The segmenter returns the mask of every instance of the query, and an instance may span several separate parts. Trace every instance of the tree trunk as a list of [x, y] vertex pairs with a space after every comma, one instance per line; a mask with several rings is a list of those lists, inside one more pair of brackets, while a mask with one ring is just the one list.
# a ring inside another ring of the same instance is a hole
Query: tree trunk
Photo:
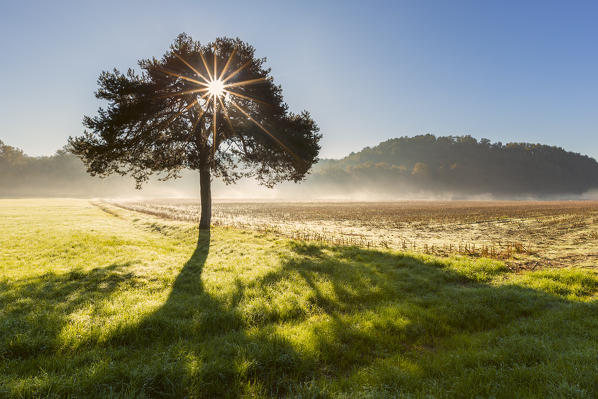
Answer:
[[210, 170], [209, 166], [200, 169], [200, 190], [201, 210], [201, 214], [199, 226], [199, 230], [210, 230], [211, 220], [211, 187]]

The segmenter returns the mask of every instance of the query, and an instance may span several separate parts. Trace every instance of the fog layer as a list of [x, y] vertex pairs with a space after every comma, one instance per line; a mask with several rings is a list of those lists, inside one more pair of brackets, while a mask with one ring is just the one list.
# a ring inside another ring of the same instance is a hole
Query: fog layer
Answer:
[[[423, 199], [449, 200], [458, 199], [598, 199], [598, 164], [593, 158], [546, 145], [523, 143], [491, 143], [487, 140], [478, 141], [469, 136], [455, 137], [438, 137], [426, 135], [393, 139], [338, 160], [320, 160], [306, 180], [300, 183], [284, 183], [272, 189], [264, 188], [248, 178], [228, 186], [217, 180], [213, 184], [214, 199], [308, 201], [328, 200], [383, 201]], [[62, 149], [50, 157], [30, 157], [18, 149], [0, 142], [0, 197], [101, 197], [114, 198], [199, 197], [199, 174], [185, 169], [178, 180], [162, 181], [157, 177], [151, 180], [140, 190], [136, 190], [134, 180], [126, 176], [92, 177], [78, 158]]]

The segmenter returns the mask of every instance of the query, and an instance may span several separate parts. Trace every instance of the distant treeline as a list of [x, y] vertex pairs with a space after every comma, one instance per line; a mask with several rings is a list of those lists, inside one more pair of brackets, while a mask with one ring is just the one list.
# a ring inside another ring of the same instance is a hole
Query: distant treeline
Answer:
[[[405, 198], [415, 194], [448, 194], [465, 197], [488, 194], [501, 198], [529, 196], [540, 197], [578, 195], [598, 188], [598, 163], [593, 158], [552, 146], [524, 143], [492, 143], [486, 139], [477, 140], [471, 136], [437, 137], [431, 134], [387, 140], [372, 148], [367, 147], [340, 160], [323, 159], [315, 166], [312, 173], [300, 187], [290, 184], [284, 185], [278, 193], [296, 198], [298, 194], [309, 197], [350, 197], [358, 193], [365, 199], [371, 192], [372, 198]], [[0, 196], [70, 196], [87, 197], [100, 196], [153, 195], [166, 196], [170, 194], [197, 196], [198, 183], [196, 174], [184, 173], [183, 179], [167, 183], [153, 181], [140, 192], [135, 192], [133, 179], [117, 176], [104, 179], [89, 176], [80, 160], [62, 148], [53, 156], [33, 157], [0, 141]], [[242, 192], [244, 185], [238, 187]], [[256, 193], [247, 193], [250, 197]]]
[[186, 184], [189, 196], [196, 192], [199, 184], [193, 178], [167, 183], [151, 181], [142, 194], [134, 189], [135, 184], [133, 180], [127, 177], [113, 176], [103, 179], [89, 175], [80, 159], [65, 149], [58, 150], [54, 155], [36, 157], [27, 155], [20, 149], [7, 145], [0, 140], [0, 197], [92, 197], [145, 195], [157, 195], [180, 194], [180, 186]]
[[321, 162], [311, 179], [312, 184], [329, 184], [337, 188], [351, 187], [366, 190], [383, 188], [385, 192], [398, 194], [406, 192], [457, 193], [465, 196], [487, 194], [503, 197], [528, 195], [539, 196], [581, 194], [598, 187], [598, 163], [593, 158], [552, 146], [526, 143], [492, 143], [486, 139], [477, 140], [471, 136], [439, 137], [432, 135], [420, 135], [413, 137], [404, 137], [388, 140], [372, 148], [367, 147], [340, 160], [325, 160]]

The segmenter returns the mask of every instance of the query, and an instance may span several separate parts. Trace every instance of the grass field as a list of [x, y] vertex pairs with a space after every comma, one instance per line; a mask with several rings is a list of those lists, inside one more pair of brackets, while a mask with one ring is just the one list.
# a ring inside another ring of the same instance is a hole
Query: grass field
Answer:
[[204, 397], [385, 398], [598, 398], [598, 276], [594, 269], [566, 268], [513, 272], [500, 260], [461, 257], [437, 258], [429, 255], [289, 240], [275, 234], [220, 227], [200, 236], [192, 223], [162, 219], [108, 205], [96, 206], [83, 200], [0, 200], [0, 397]]
[[[290, 203], [274, 202], [216, 202], [213, 207], [215, 224], [254, 230], [277, 232], [291, 238], [316, 240], [339, 245], [356, 245], [368, 247], [390, 248], [443, 256], [457, 254], [489, 257], [502, 260], [512, 269], [535, 269], [577, 266], [594, 268], [598, 265], [598, 201], [404, 201], [400, 202], [294, 202]], [[197, 200], [164, 199], [160, 200], [124, 201], [112, 202], [117, 206], [170, 219], [198, 222], [199, 204]]]

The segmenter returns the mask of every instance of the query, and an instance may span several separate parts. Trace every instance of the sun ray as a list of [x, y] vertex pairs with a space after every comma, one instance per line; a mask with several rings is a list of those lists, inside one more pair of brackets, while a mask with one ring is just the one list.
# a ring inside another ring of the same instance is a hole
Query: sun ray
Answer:
[[217, 80], [218, 79], [217, 76], [218, 76], [217, 71], [217, 60], [216, 49], [214, 46], [213, 53], [213, 80]]
[[231, 94], [240, 98], [242, 98], [251, 101], [263, 104], [268, 106], [272, 106], [272, 105], [264, 101], [254, 98], [244, 95], [240, 93], [235, 92], [231, 90], [224, 90], [225, 93]]
[[241, 71], [248, 66], [251, 62], [251, 60], [250, 60], [246, 62], [240, 67], [236, 70], [230, 74], [224, 79], [222, 79], [222, 82], [225, 83], [229, 80], [235, 76]]
[[182, 110], [178, 112], [166, 122], [166, 127], [168, 127], [179, 117], [184, 113], [190, 109], [196, 104], [199, 105], [199, 101], [200, 99], [204, 99], [210, 93], [205, 94], [199, 98], [197, 98], [189, 104]]
[[174, 77], [180, 78], [187, 81], [203, 86], [208, 86], [208, 84], [189, 77], [176, 73], [167, 69], [161, 67], [157, 67], [158, 69], [164, 73], [165, 73]]
[[[192, 133], [196, 131], [195, 130], [198, 124], [199, 123], [206, 112], [207, 108], [202, 108], [200, 105], [199, 107], [200, 111], [197, 118], [192, 127]], [[199, 106], [199, 103], [198, 104]]]
[[212, 146], [213, 154], [213, 158], [215, 155], [217, 144], [217, 108], [216, 95], [212, 95], [213, 109], [213, 118], [212, 122], [213, 128], [213, 141]]
[[206, 60], [204, 56], [203, 52], [200, 52], [200, 55], [204, 66], [209, 77], [209, 81], [212, 81], [213, 79], [212, 74], [211, 76], [210, 68], [209, 68]]
[[[164, 68], [158, 67], [158, 69], [167, 74], [202, 86], [202, 88], [195, 89], [169, 94], [164, 97], [174, 97], [189, 94], [205, 92], [202, 96], [197, 98], [169, 120], [168, 125], [197, 103], [200, 111], [192, 126], [192, 132], [194, 132], [204, 115], [209, 112], [211, 102], [212, 124], [212, 159], [214, 159], [218, 143], [218, 104], [220, 104], [225, 120], [229, 126], [232, 134], [236, 135], [225, 101], [231, 104], [260, 129], [265, 133], [298, 162], [304, 162], [293, 151], [252, 116], [235, 101], [230, 96], [222, 97], [228, 94], [241, 99], [270, 106], [267, 102], [231, 90], [231, 88], [245, 86], [266, 81], [264, 77], [226, 84], [231, 79], [236, 76], [252, 62], [248, 61], [227, 76], [223, 78], [230, 66], [237, 49], [233, 49], [222, 71], [218, 74], [218, 63], [215, 47], [213, 53], [213, 75], [202, 51], [199, 53], [209, 79], [202, 75], [198, 70], [177, 54], [174, 55], [205, 82], [204, 82], [179, 74]], [[202, 107], [199, 101], [203, 99], [206, 99]], [[206, 144], [209, 137], [209, 133], [205, 136]]]
[[[210, 97], [209, 96], [204, 105], [206, 107], [202, 108], [203, 107], [199, 106], [199, 101], [198, 103], [199, 109], [200, 107], [200, 112], [198, 115], [198, 117], [194, 123], [192, 127], [192, 132], [194, 132], [197, 125], [201, 120], [203, 116], [207, 113], [209, 107]], [[206, 93], [207, 94], [201, 97], [203, 98], [208, 94]], [[205, 139], [207, 140], [207, 136]]]
[[218, 99], [221, 105], [226, 121], [227, 121], [233, 135], [235, 135], [236, 134], [229, 115], [224, 103], [221, 98], [220, 96]]
[[267, 134], [276, 142], [299, 162], [303, 162], [292, 150], [276, 137], [267, 129], [252, 117], [249, 113], [244, 110], [235, 102], [231, 100], [230, 102], [241, 112], [250, 120], [255, 124], [263, 131]]
[[260, 82], [266, 81], [266, 78], [255, 78], [257, 79], [244, 80], [246, 81], [237, 82], [229, 84], [226, 84], [225, 83], [224, 88], [228, 88], [233, 87], [242, 86], [259, 83]]
[[236, 52], [236, 48], [234, 48], [229, 57], [225, 65], [218, 78], [220, 80], [221, 80], [228, 69]]
[[185, 91], [172, 93], [164, 94], [160, 95], [154, 98], [163, 98], [180, 96], [184, 95], [197, 93], [204, 92], [209, 90], [210, 89], [206, 87], [204, 88], [187, 90]]
[[173, 122], [185, 112], [187, 111], [197, 103], [198, 103], [199, 99], [196, 98], [194, 101], [189, 104], [182, 110], [178, 112], [166, 122], [166, 124], [165, 128], [169, 127]]
[[210, 81], [207, 79], [195, 68], [182, 57], [179, 54], [175, 53], [173, 54], [188, 67], [196, 74], [200, 77], [207, 83]]
[[206, 100], [207, 97], [207, 99], [206, 103], [203, 104], [207, 105], [209, 102], [209, 100], [210, 92], [208, 91], [201, 96], [202, 97], [197, 98], [198, 102], [197, 103], [200, 108], [201, 108], [201, 103], [200, 105], [199, 100]]
[[[208, 99], [205, 104], [206, 109], [207, 111], [207, 106], [209, 103], [209, 95], [210, 95], [209, 91], [207, 92], [203, 95], [199, 98], [201, 99], [205, 99], [208, 98]], [[199, 101], [198, 104], [199, 106]]]

